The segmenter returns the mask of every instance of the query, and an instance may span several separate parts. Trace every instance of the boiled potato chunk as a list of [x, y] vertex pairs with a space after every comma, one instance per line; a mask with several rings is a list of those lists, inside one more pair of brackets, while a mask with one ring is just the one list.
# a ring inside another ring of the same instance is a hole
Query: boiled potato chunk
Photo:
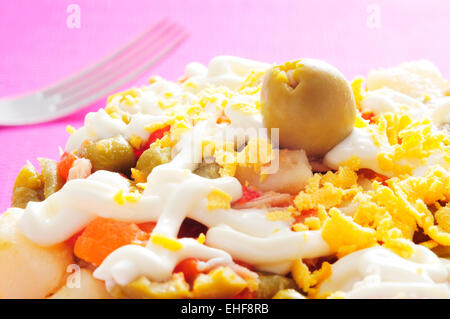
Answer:
[[296, 194], [300, 191], [304, 189], [309, 179], [313, 176], [312, 171], [305, 153], [303, 150], [288, 150], [284, 149], [279, 151], [278, 156], [278, 169], [273, 174], [269, 174], [261, 178], [261, 175], [251, 167], [238, 166], [236, 170], [235, 176], [243, 185], [248, 184], [262, 191], [274, 191], [284, 193]]
[[20, 231], [17, 227], [17, 222], [23, 213], [21, 209], [12, 208], [0, 216], [0, 298], [45, 298], [62, 285], [67, 273], [66, 270], [68, 265], [74, 262], [70, 247], [64, 244], [61, 244], [49, 247], [41, 247], [27, 239]]
[[79, 269], [79, 271], [73, 273], [68, 276], [79, 276], [78, 278], [74, 278], [74, 282], [79, 280], [79, 286], [64, 285], [54, 294], [49, 298], [54, 299], [111, 299], [112, 297], [107, 291], [105, 287], [105, 282], [95, 279], [92, 274], [92, 271], [87, 269]]
[[302, 59], [275, 66], [267, 71], [264, 79], [261, 96], [261, 110], [265, 126], [269, 129], [274, 128], [279, 128], [279, 142], [280, 148], [297, 149], [303, 149], [310, 157], [321, 157], [350, 134], [354, 126], [356, 114], [356, 107], [354, 97], [350, 86], [343, 75], [334, 67], [322, 61], [311, 59]]

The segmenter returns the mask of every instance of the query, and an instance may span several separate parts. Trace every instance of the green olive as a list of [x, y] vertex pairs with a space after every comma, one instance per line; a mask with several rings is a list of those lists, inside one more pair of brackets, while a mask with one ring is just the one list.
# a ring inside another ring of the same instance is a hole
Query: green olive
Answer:
[[202, 177], [210, 179], [215, 179], [220, 177], [220, 172], [219, 174], [220, 169], [220, 165], [215, 162], [210, 163], [202, 162], [198, 167], [193, 173]]
[[166, 163], [170, 162], [171, 158], [171, 147], [151, 147], [143, 152], [136, 164], [136, 168], [146, 175], [145, 176], [146, 178], [150, 174], [154, 167]]
[[304, 149], [309, 156], [316, 157], [322, 156], [349, 135], [353, 130], [356, 114], [356, 107], [354, 97], [349, 84], [341, 73], [334, 67], [322, 61], [310, 59], [301, 59], [276, 66], [267, 71], [264, 79], [261, 96], [261, 109], [265, 126], [269, 129], [274, 128], [279, 128], [279, 144], [281, 148], [296, 149]]
[[135, 166], [136, 160], [134, 152], [132, 147], [124, 137], [120, 136], [104, 139], [94, 142], [84, 142], [79, 152], [79, 155], [90, 160], [94, 171], [105, 170], [127, 174], [128, 174], [131, 168]]

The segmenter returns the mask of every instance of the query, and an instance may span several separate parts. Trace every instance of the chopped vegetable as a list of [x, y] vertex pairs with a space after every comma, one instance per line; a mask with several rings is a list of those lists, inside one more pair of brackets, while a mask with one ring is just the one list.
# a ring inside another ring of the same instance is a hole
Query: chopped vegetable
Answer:
[[220, 267], [215, 269], [214, 269], [207, 274], [202, 274], [198, 275], [193, 284], [193, 298], [229, 298], [241, 293], [247, 286], [246, 281], [239, 276], [231, 269], [227, 267]]
[[259, 278], [260, 282], [259, 283], [258, 288], [255, 294], [255, 297], [261, 299], [270, 299], [281, 290], [288, 289], [293, 289], [297, 288], [297, 287], [293, 279], [288, 278], [284, 276], [277, 275], [259, 274]]
[[57, 167], [58, 163], [54, 160], [42, 158], [39, 159], [41, 166], [41, 175], [44, 182], [44, 195], [46, 199], [51, 195], [56, 192], [64, 185], [64, 181], [63, 177], [59, 173]]
[[69, 175], [69, 171], [73, 165], [74, 162], [77, 158], [74, 154], [65, 152], [62, 155], [60, 160], [57, 166], [58, 172], [65, 180], [67, 180]]
[[136, 168], [140, 171], [142, 175], [140, 178], [146, 180], [148, 175], [152, 172], [153, 168], [162, 164], [168, 163], [171, 159], [171, 147], [153, 147], [153, 146], [144, 151], [137, 161]]
[[215, 163], [201, 163], [199, 166], [193, 173], [199, 175], [199, 176], [211, 179], [219, 178], [220, 176], [220, 172], [219, 174], [220, 169], [220, 165], [214, 162]]
[[13, 188], [12, 203], [13, 207], [25, 208], [30, 201], [39, 201], [43, 200], [43, 183], [39, 175], [31, 163], [27, 163], [20, 171], [16, 178]]
[[38, 202], [42, 200], [42, 193], [27, 187], [18, 187], [13, 191], [12, 202], [12, 207], [25, 208], [30, 201]]
[[153, 230], [156, 225], [156, 223], [154, 222], [145, 222], [147, 223], [142, 223], [137, 225], [141, 230], [145, 232], [150, 234]]
[[183, 260], [175, 267], [174, 272], [175, 273], [176, 273], [180, 272], [184, 274], [184, 278], [185, 278], [187, 282], [192, 283], [195, 279], [202, 271], [199, 269], [198, 264], [199, 260], [196, 258], [188, 258]]
[[133, 149], [126, 139], [121, 136], [118, 136], [100, 140], [95, 142], [87, 141], [84, 142], [79, 152], [79, 155], [90, 160], [92, 165], [93, 171], [105, 170], [127, 174], [129, 173], [131, 168], [135, 166], [136, 162], [136, 158], [134, 154]]
[[136, 224], [113, 220], [99, 217], [92, 221], [78, 238], [75, 243], [74, 252], [76, 256], [97, 266], [101, 264], [106, 257], [112, 252], [122, 246], [130, 244], [134, 241], [143, 241], [148, 240], [148, 234], [141, 230]]
[[183, 274], [179, 273], [175, 273], [169, 281], [165, 282], [154, 282], [143, 276], [128, 284], [119, 288], [126, 297], [136, 299], [181, 299], [190, 297], [189, 286], [184, 279]]
[[151, 133], [148, 139], [145, 143], [143, 143], [139, 149], [134, 149], [135, 156], [137, 159], [149, 148], [151, 144], [157, 140], [162, 138], [166, 132], [169, 132], [171, 127], [172, 126], [168, 125]]

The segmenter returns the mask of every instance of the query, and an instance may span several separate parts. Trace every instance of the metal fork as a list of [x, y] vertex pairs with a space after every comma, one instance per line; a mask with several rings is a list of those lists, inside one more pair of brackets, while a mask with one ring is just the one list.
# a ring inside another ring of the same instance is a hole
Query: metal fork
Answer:
[[56, 119], [69, 114], [79, 109], [89, 105], [118, 89], [140, 75], [179, 44], [187, 35], [180, 27], [173, 23], [163, 20], [102, 61], [69, 78], [42, 90], [20, 96], [0, 99], [0, 125], [22, 125], [40, 123]]

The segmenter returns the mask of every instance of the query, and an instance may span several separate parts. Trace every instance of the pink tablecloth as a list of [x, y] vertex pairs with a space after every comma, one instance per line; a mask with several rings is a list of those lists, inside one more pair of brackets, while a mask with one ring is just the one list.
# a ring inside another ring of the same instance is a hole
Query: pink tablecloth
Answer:
[[[359, 74], [365, 75], [370, 68], [393, 65], [405, 60], [426, 58], [435, 62], [446, 77], [450, 79], [450, 64], [448, 59], [450, 51], [450, 0], [328, 0], [324, 1], [228, 0], [166, 0], [162, 1], [152, 0], [121, 1], [115, 0], [42, 0], [38, 1], [16, 0], [0, 2], [0, 96], [15, 94], [45, 86], [94, 62], [116, 49], [163, 17], [167, 17], [185, 27], [191, 36], [177, 50], [168, 56], [143, 77], [129, 86], [143, 84], [150, 74], [157, 74], [170, 79], [175, 79], [183, 73], [185, 64], [191, 61], [208, 62], [214, 55], [229, 54], [272, 62], [282, 61], [299, 57], [311, 57], [323, 59], [338, 67], [349, 78]], [[58, 158], [58, 146], [63, 147], [68, 136], [65, 130], [66, 125], [81, 126], [86, 113], [104, 105], [104, 99], [69, 117], [50, 123], [26, 127], [0, 128], [0, 212], [9, 207], [12, 184], [20, 168], [28, 160], [35, 164], [38, 157]], [[81, 27], [72, 29], [66, 26], [68, 5], [73, 3], [78, 4], [81, 10]]]

